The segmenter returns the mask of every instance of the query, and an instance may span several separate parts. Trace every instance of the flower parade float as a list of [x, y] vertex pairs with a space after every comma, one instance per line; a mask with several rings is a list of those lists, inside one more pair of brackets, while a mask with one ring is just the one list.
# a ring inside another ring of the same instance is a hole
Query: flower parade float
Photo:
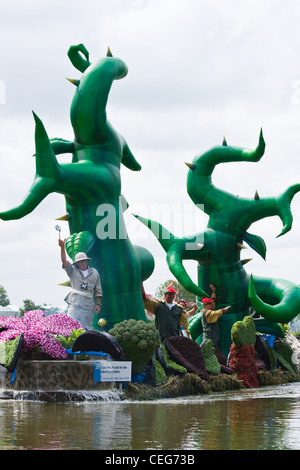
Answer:
[[[75, 68], [82, 74], [80, 79], [70, 80], [76, 87], [70, 111], [74, 140], [50, 139], [40, 118], [34, 112], [36, 174], [31, 187], [21, 204], [0, 214], [0, 219], [7, 221], [27, 217], [50, 193], [57, 192], [65, 197], [67, 215], [58, 218], [68, 222], [70, 234], [66, 240], [66, 251], [73, 261], [78, 252], [86, 252], [92, 259], [92, 266], [99, 271], [103, 293], [100, 321], [94, 316], [93, 331], [84, 331], [81, 325], [66, 315], [57, 314], [46, 317], [42, 310], [26, 312], [23, 317], [0, 317], [0, 379], [3, 398], [15, 398], [23, 390], [28, 398], [56, 401], [79, 400], [103, 398], [97, 391], [119, 389], [121, 397], [146, 399], [221, 391], [298, 380], [298, 370], [294, 362], [293, 349], [285, 338], [281, 323], [289, 323], [300, 311], [300, 288], [291, 282], [279, 279], [266, 279], [247, 274], [240, 253], [244, 242], [265, 259], [266, 245], [261, 237], [248, 231], [253, 223], [266, 217], [279, 216], [283, 223], [282, 236], [292, 228], [291, 200], [300, 189], [300, 184], [294, 184], [278, 197], [248, 199], [232, 195], [213, 186], [211, 177], [216, 165], [228, 162], [258, 162], [264, 154], [265, 143], [261, 132], [256, 150], [228, 146], [226, 142], [196, 156], [188, 166], [187, 191], [194, 204], [203, 209], [209, 217], [207, 228], [191, 237], [178, 238], [156, 222], [135, 216], [153, 231], [166, 252], [168, 266], [178, 281], [189, 291], [199, 297], [206, 296], [210, 283], [217, 288], [217, 309], [229, 304], [232, 310], [220, 319], [220, 348], [216, 348], [210, 340], [202, 341], [201, 313], [195, 314], [189, 321], [190, 337], [169, 337], [162, 342], [154, 325], [145, 313], [140, 284], [150, 277], [154, 269], [154, 260], [147, 248], [133, 245], [127, 235], [123, 214], [128, 205], [121, 191], [121, 164], [136, 172], [142, 168], [133, 155], [124, 137], [115, 130], [107, 119], [106, 107], [112, 83], [127, 76], [127, 67], [123, 60], [113, 57], [109, 49], [105, 57], [93, 63], [89, 59], [89, 53], [83, 44], [69, 47], [68, 56]], [[102, 365], [110, 361], [110, 369], [116, 368], [118, 363], [130, 363], [132, 370], [119, 388], [114, 381], [101, 381]], [[187, 258], [198, 262], [198, 285], [191, 280], [182, 264]], [[107, 232], [107, 211], [112, 211], [114, 229]], [[71, 163], [59, 163], [58, 156], [67, 153], [71, 155]], [[249, 308], [255, 309], [257, 319], [249, 316]], [[268, 342], [268, 336], [277, 339], [271, 347]]]

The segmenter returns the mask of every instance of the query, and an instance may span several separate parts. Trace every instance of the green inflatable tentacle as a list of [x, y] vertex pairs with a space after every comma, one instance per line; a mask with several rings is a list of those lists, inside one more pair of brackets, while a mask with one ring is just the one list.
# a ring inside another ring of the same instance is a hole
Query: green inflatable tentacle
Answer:
[[214, 147], [203, 154], [196, 155], [192, 163], [188, 165], [190, 169], [187, 182], [189, 195], [195, 204], [204, 204], [203, 211], [210, 215], [216, 213], [226, 215], [228, 204], [232, 206], [238, 198], [222, 190], [220, 190], [213, 185], [211, 176], [216, 166], [221, 163], [232, 162], [256, 162], [260, 160], [264, 153], [265, 147], [263, 136], [261, 131], [258, 145], [254, 150], [232, 147], [225, 145]]
[[184, 249], [182, 245], [171, 247], [167, 254], [167, 262], [170, 270], [184, 288], [190, 292], [191, 292], [198, 296], [207, 296], [208, 294], [193, 282], [187, 272], [183, 265], [183, 261]]
[[[249, 298], [254, 309], [261, 315], [268, 320], [273, 322], [286, 323], [290, 322], [295, 316], [295, 312], [300, 312], [300, 287], [291, 282], [280, 279], [267, 279], [255, 277], [255, 278], [251, 275], [249, 283]], [[261, 300], [260, 295], [265, 297], [265, 301]], [[255, 292], [258, 291], [259, 295]]]
[[283, 228], [281, 232], [277, 237], [277, 238], [283, 235], [288, 232], [292, 228], [293, 218], [291, 210], [291, 202], [293, 198], [300, 190], [300, 184], [295, 184], [287, 189], [282, 195], [278, 196], [277, 201], [278, 213], [283, 223]]
[[[70, 60], [74, 66], [76, 68], [83, 73], [89, 66], [90, 65], [89, 58], [89, 54], [87, 50], [83, 44], [78, 44], [80, 45], [75, 45], [70, 47], [68, 52], [68, 56]], [[85, 59], [83, 57], [84, 55]]]
[[57, 161], [53, 150], [51, 146], [45, 129], [41, 121], [34, 112], [33, 114], [35, 121], [35, 144], [36, 150], [35, 154], [36, 162], [36, 174], [32, 185], [22, 203], [18, 206], [5, 212], [0, 213], [0, 218], [3, 220], [11, 220], [21, 218], [33, 211], [42, 201], [47, 195], [55, 191], [58, 187], [58, 183], [62, 177], [62, 171]]
[[[183, 260], [194, 259], [195, 255], [195, 252], [199, 253], [203, 246], [197, 243], [197, 240], [202, 240], [203, 236], [193, 236], [192, 238], [186, 237], [188, 238], [181, 239], [175, 236], [159, 223], [153, 220], [142, 217], [134, 214], [135, 217], [152, 231], [167, 254], [166, 258], [170, 270], [181, 284], [189, 291], [199, 296], [208, 294], [193, 282], [187, 272], [183, 265]], [[199, 256], [205, 256], [204, 251]]]

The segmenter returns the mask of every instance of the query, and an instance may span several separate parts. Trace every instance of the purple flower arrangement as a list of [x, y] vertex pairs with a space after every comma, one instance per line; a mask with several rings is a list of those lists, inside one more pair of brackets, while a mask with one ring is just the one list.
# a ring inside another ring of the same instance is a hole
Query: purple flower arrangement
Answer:
[[22, 352], [26, 353], [31, 351], [36, 348], [41, 352], [45, 353], [54, 359], [66, 359], [68, 355], [65, 349], [54, 335], [64, 336], [68, 336], [75, 330], [83, 329], [81, 324], [67, 315], [61, 314], [55, 314], [45, 317], [45, 313], [41, 310], [33, 310], [24, 313], [23, 318], [15, 317], [0, 317], [0, 330], [5, 329], [0, 332], [0, 342], [11, 340], [19, 336], [23, 333], [24, 337]]

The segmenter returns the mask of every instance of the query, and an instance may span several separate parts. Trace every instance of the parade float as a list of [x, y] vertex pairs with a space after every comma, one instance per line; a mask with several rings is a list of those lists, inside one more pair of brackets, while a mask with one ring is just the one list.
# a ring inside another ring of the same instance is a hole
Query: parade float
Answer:
[[[194, 204], [202, 208], [209, 217], [207, 228], [194, 235], [181, 238], [169, 232], [157, 222], [134, 215], [152, 230], [165, 250], [170, 271], [183, 286], [198, 297], [200, 305], [202, 296], [209, 296], [208, 289], [211, 282], [217, 287], [217, 308], [230, 305], [232, 310], [220, 319], [220, 348], [216, 348], [211, 341], [202, 341], [201, 311], [189, 320], [190, 337], [171, 337], [162, 342], [154, 325], [146, 316], [141, 293], [141, 283], [150, 277], [154, 269], [154, 258], [146, 247], [134, 246], [128, 237], [123, 215], [128, 205], [121, 191], [121, 164], [134, 171], [142, 170], [124, 138], [115, 130], [107, 119], [106, 105], [113, 82], [126, 76], [127, 67], [123, 60], [113, 57], [109, 49], [105, 58], [91, 64], [85, 45], [70, 46], [68, 55], [73, 65], [83, 74], [79, 80], [70, 80], [76, 87], [70, 113], [74, 136], [73, 142], [60, 138], [50, 139], [40, 118], [34, 112], [36, 174], [31, 187], [20, 205], [0, 214], [2, 220], [7, 221], [27, 216], [50, 194], [55, 192], [65, 196], [66, 214], [58, 219], [68, 221], [70, 235], [66, 239], [66, 250], [73, 262], [78, 252], [83, 252], [92, 258], [92, 265], [100, 274], [103, 296], [100, 322], [95, 315], [93, 324], [94, 330], [84, 332], [81, 325], [65, 315], [52, 315], [47, 318], [42, 310], [26, 312], [22, 318], [0, 317], [0, 377], [2, 397], [15, 398], [26, 391], [25, 396], [37, 399], [60, 401], [86, 399], [103, 399], [103, 392], [116, 388], [126, 397], [158, 398], [272, 384], [298, 380], [297, 358], [294, 343], [285, 336], [282, 325], [291, 321], [300, 313], [300, 288], [291, 282], [280, 279], [266, 279], [247, 274], [240, 256], [244, 242], [265, 259], [266, 245], [261, 237], [248, 231], [253, 223], [265, 217], [279, 216], [283, 223], [282, 236], [292, 228], [291, 200], [300, 189], [300, 184], [293, 185], [282, 194], [273, 198], [260, 198], [257, 193], [252, 200], [234, 196], [215, 187], [212, 182], [212, 174], [216, 165], [228, 162], [258, 162], [264, 154], [265, 144], [261, 131], [257, 148], [253, 150], [228, 146], [226, 142], [196, 156], [187, 171], [187, 191]], [[183, 265], [185, 259], [194, 260], [198, 263], [198, 284], [192, 282]], [[107, 208], [113, 213], [115, 226], [111, 233], [105, 230]], [[59, 163], [58, 156], [66, 153], [71, 155], [71, 163]]]

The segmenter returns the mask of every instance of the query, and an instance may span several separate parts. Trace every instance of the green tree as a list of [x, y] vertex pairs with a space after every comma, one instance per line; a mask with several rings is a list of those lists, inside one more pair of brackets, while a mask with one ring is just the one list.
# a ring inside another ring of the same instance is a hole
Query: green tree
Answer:
[[25, 312], [28, 311], [41, 309], [41, 306], [35, 304], [32, 300], [28, 299], [26, 299], [22, 302], [24, 303], [23, 308], [20, 308], [19, 311], [19, 316], [22, 318]]
[[10, 304], [10, 300], [9, 299], [6, 291], [4, 287], [2, 286], [0, 286], [0, 306], [4, 306], [4, 307]]
[[194, 302], [194, 304], [197, 300], [195, 294], [192, 293], [188, 291], [177, 281], [171, 280], [167, 280], [159, 286], [156, 290], [155, 296], [157, 299], [161, 299], [167, 288], [169, 284], [173, 282], [172, 287], [177, 291], [178, 291], [177, 301], [183, 298], [184, 299], [188, 302]]

